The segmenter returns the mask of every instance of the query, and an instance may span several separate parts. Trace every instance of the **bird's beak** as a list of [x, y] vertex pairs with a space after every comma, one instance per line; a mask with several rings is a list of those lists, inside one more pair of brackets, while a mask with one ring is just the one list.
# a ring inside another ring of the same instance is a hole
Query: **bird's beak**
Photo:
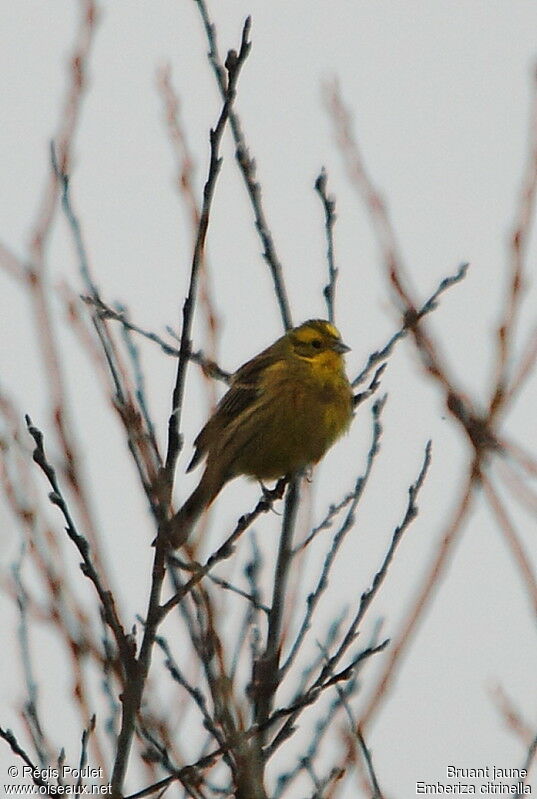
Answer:
[[338, 353], [342, 354], [350, 351], [351, 349], [350, 347], [345, 344], [341, 341], [337, 341], [332, 345], [332, 349]]

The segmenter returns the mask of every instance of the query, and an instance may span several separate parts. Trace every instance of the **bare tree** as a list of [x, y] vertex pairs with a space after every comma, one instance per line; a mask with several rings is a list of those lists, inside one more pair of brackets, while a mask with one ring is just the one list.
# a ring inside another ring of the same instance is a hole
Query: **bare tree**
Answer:
[[[368, 172], [352, 130], [352, 122], [337, 85], [326, 88], [327, 105], [348, 177], [368, 212], [401, 322], [390, 338], [375, 350], [353, 382], [356, 408], [371, 417], [370, 443], [351, 488], [336, 495], [322, 518], [297, 541], [297, 514], [304, 501], [305, 474], [282, 479], [223, 533], [219, 546], [205, 559], [196, 541], [170, 553], [165, 528], [174, 511], [173, 494], [184, 419], [191, 402], [184, 382], [191, 363], [204, 372], [208, 392], [231, 375], [214, 358], [218, 334], [216, 302], [210, 291], [205, 245], [220, 168], [222, 137], [231, 135], [238, 171], [244, 183], [284, 330], [292, 326], [292, 309], [245, 134], [234, 104], [250, 50], [250, 19], [245, 20], [237, 49], [221, 57], [205, 0], [195, 0], [207, 38], [210, 62], [222, 103], [208, 138], [208, 168], [200, 204], [189, 169], [192, 163], [169, 68], [157, 76], [170, 139], [177, 157], [179, 190], [189, 212], [193, 231], [189, 288], [183, 303], [178, 336], [170, 329], [162, 336], [134, 321], [125, 307], [107, 301], [91, 268], [71, 186], [71, 159], [98, 15], [92, 0], [80, 0], [80, 19], [65, 102], [50, 152], [50, 172], [26, 261], [1, 244], [0, 265], [30, 297], [36, 328], [36, 348], [45, 367], [51, 418], [35, 419], [30, 402], [22, 409], [2, 390], [2, 490], [21, 532], [22, 548], [6, 584], [19, 610], [19, 652], [8, 655], [19, 662], [28, 694], [20, 715], [22, 730], [0, 732], [44, 795], [54, 795], [57, 785], [99, 783], [117, 799], [169, 795], [247, 799], [290, 796], [334, 797], [357, 778], [364, 797], [385, 798], [366, 737], [387, 694], [480, 489], [509, 547], [534, 608], [537, 612], [537, 586], [529, 559], [489, 470], [491, 462], [501, 460], [506, 484], [535, 514], [537, 498], [522, 476], [537, 474], [536, 461], [523, 445], [504, 434], [502, 424], [533, 371], [537, 354], [535, 330], [517, 362], [512, 348], [523, 298], [527, 251], [537, 184], [537, 125], [535, 87], [528, 154], [513, 231], [505, 305], [495, 338], [496, 377], [486, 402], [466, 396], [426, 323], [445, 292], [463, 281], [468, 265], [459, 266], [422, 302], [411, 288], [387, 207]], [[405, 510], [369, 583], [338, 603], [328, 628], [320, 622], [319, 607], [332, 586], [333, 565], [344, 551], [381, 447], [386, 397], [380, 393], [383, 371], [402, 338], [413, 342], [425, 374], [439, 386], [449, 415], [471, 443], [465, 482], [426, 574], [398, 632], [390, 641], [376, 624], [370, 641], [359, 637], [404, 536], [417, 515], [419, 494], [434, 450], [428, 440], [408, 491]], [[69, 411], [62, 350], [54, 333], [52, 290], [46, 279], [48, 241], [54, 216], [60, 205], [76, 250], [79, 269], [77, 293], [60, 293], [74, 331], [118, 417], [153, 522], [155, 539], [149, 589], [136, 619], [121, 609], [121, 587], [112, 583], [75, 433], [81, 421]], [[70, 656], [72, 703], [80, 719], [80, 761], [70, 764], [52, 745], [41, 711], [29, 640], [31, 626], [49, 625]], [[176, 363], [165, 442], [160, 439], [146, 399], [145, 378], [138, 351], [138, 337], [153, 342], [155, 357], [167, 356]], [[338, 279], [335, 251], [335, 204], [324, 168], [315, 182], [326, 235], [327, 281], [324, 291], [327, 319], [335, 319]], [[275, 567], [267, 583], [262, 549], [252, 529], [259, 517], [275, 508], [282, 499], [284, 512], [271, 520], [279, 535]], [[527, 746], [526, 771], [535, 755], [535, 733], [524, 724], [504, 693], [495, 696], [502, 713]], [[307, 549], [317, 549], [316, 575], [306, 587], [307, 603], [294, 602], [295, 581], [304, 579], [300, 565]], [[191, 337], [196, 308], [211, 331], [209, 352], [198, 349]], [[218, 565], [237, 556], [240, 543], [243, 573], [232, 581], [219, 572]], [[177, 708], [167, 713], [159, 699], [159, 683], [174, 683]], [[79, 592], [85, 579], [92, 588], [92, 606], [89, 614]], [[67, 536], [81, 568], [73, 571], [62, 541]], [[356, 707], [365, 682], [370, 699]], [[230, 610], [225, 618], [218, 612], [224, 596]], [[53, 513], [44, 505], [43, 475]], [[381, 660], [380, 674], [374, 677], [369, 664]], [[31, 569], [33, 587], [24, 577], [25, 569]]]

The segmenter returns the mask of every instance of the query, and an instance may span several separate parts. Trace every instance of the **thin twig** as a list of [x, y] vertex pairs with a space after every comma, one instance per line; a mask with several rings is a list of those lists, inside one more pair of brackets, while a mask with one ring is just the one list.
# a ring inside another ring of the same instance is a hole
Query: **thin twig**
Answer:
[[361, 730], [358, 726], [355, 731], [355, 732], [362, 754], [366, 763], [368, 773], [372, 784], [373, 792], [371, 799], [384, 799], [384, 797], [379, 784], [372, 758], [371, 752], [367, 746]]
[[[145, 377], [141, 364], [139, 350], [130, 330], [125, 326], [122, 327], [123, 340], [133, 368], [136, 396], [152, 451], [155, 454], [159, 464], [161, 464], [161, 459], [155, 433], [154, 424], [149, 411], [147, 396], [145, 385]], [[127, 315], [127, 309], [122, 305], [119, 309], [123, 314]]]
[[[372, 656], [383, 652], [389, 644], [389, 638], [377, 645], [368, 647], [353, 658], [348, 666], [336, 673], [326, 678], [327, 672], [323, 669], [318, 679], [300, 696], [289, 705], [274, 711], [266, 720], [260, 728], [261, 732], [267, 730], [283, 718], [288, 719], [271, 742], [263, 751], [265, 761], [271, 758], [274, 753], [296, 730], [296, 721], [303, 710], [317, 701], [323, 692], [341, 682], [351, 680], [357, 667]], [[325, 668], [329, 669], [334, 667], [327, 664]]]
[[537, 360], [537, 327], [534, 327], [529, 336], [526, 344], [522, 349], [522, 354], [519, 361], [518, 367], [505, 394], [505, 400], [506, 404], [510, 404], [520, 392], [528, 378], [531, 376], [534, 371]]
[[449, 519], [424, 582], [420, 588], [417, 597], [412, 604], [400, 634], [391, 646], [388, 660], [376, 684], [371, 698], [361, 716], [358, 725], [361, 729], [365, 730], [387, 695], [400, 661], [409, 644], [423, 614], [430, 602], [445, 570], [464, 523], [469, 513], [474, 495], [474, 484], [477, 478], [472, 464], [453, 514]]
[[18, 634], [20, 650], [20, 659], [24, 673], [24, 678], [28, 695], [24, 705], [24, 715], [30, 728], [32, 739], [36, 753], [42, 768], [46, 766], [48, 759], [47, 746], [44, 738], [43, 727], [40, 720], [38, 710], [38, 687], [34, 677], [33, 664], [30, 647], [27, 612], [28, 608], [28, 596], [22, 582], [21, 572], [26, 547], [22, 545], [18, 560], [12, 565], [12, 573], [16, 589], [17, 604], [19, 612], [19, 619]]
[[[334, 537], [330, 548], [325, 558], [322, 570], [314, 590], [308, 595], [306, 613], [286, 660], [280, 668], [279, 676], [281, 680], [293, 663], [301, 647], [306, 634], [310, 628], [313, 615], [318, 604], [324, 592], [328, 586], [328, 579], [338, 551], [349, 531], [354, 526], [356, 508], [362, 496], [371, 473], [374, 461], [380, 449], [380, 441], [382, 434], [381, 416], [386, 400], [386, 396], [375, 403], [372, 409], [373, 421], [373, 433], [371, 445], [367, 456], [365, 471], [356, 481], [354, 489], [349, 495], [350, 506], [344, 521]], [[315, 532], [313, 531], [306, 541], [310, 541]], [[345, 499], [344, 504], [349, 504]]]
[[[370, 355], [366, 364], [362, 371], [353, 379], [352, 384], [354, 388], [365, 380], [375, 365], [386, 360], [391, 353], [398, 342], [407, 335], [411, 326], [411, 321], [410, 317], [405, 317], [403, 324], [397, 332], [392, 335], [388, 341], [381, 349], [374, 352]], [[437, 288], [421, 307], [416, 314], [418, 320], [433, 311], [438, 307], [438, 302], [441, 295], [448, 289], [465, 278], [469, 267], [469, 263], [463, 263], [454, 275], [447, 277], [442, 280]]]
[[336, 219], [336, 215], [335, 211], [336, 203], [335, 199], [332, 195], [328, 195], [326, 191], [327, 185], [327, 174], [325, 168], [323, 167], [315, 183], [315, 188], [321, 199], [323, 205], [325, 216], [325, 226], [327, 246], [328, 282], [323, 291], [327, 307], [328, 320], [333, 323], [335, 318], [335, 293], [338, 270], [335, 264], [334, 255], [334, 248], [333, 231]]
[[16, 256], [4, 243], [0, 242], [0, 266], [13, 278], [24, 284], [27, 280], [26, 267], [22, 259]]
[[256, 610], [261, 610], [267, 617], [270, 613], [270, 608], [261, 602], [259, 600], [256, 595], [243, 590], [226, 580], [210, 573], [207, 576], [213, 583], [221, 587], [222, 589], [227, 590], [245, 599], [252, 604]]
[[514, 498], [532, 514], [537, 516], [537, 491], [533, 489], [528, 483], [527, 479], [516, 470], [515, 465], [504, 459], [495, 464], [497, 472], [501, 477], [503, 485], [507, 488]]
[[203, 719], [203, 724], [205, 728], [215, 739], [217, 744], [222, 748], [225, 742], [220, 732], [214, 723], [212, 718], [207, 709], [207, 702], [205, 697], [199, 688], [191, 685], [182, 673], [171, 652], [167, 641], [161, 636], [156, 636], [155, 642], [163, 652], [166, 658], [165, 665], [173, 680], [186, 690], [199, 709]]
[[520, 709], [516, 706], [514, 701], [507, 693], [499, 683], [489, 691], [492, 700], [505, 724], [517, 737], [522, 742], [526, 745], [533, 739], [533, 731], [522, 715]]
[[[400, 543], [405, 532], [416, 517], [418, 512], [416, 500], [425, 479], [430, 463], [430, 451], [431, 445], [429, 441], [426, 447], [424, 459], [420, 472], [416, 480], [408, 489], [409, 497], [407, 507], [402, 522], [395, 530], [391, 541], [382, 563], [373, 580], [370, 588], [362, 594], [358, 608], [341, 642], [333, 655], [326, 662], [309, 690], [314, 693], [321, 686], [330, 685], [334, 679], [340, 679], [342, 675], [346, 675], [347, 669], [332, 678], [334, 670], [343, 656], [355, 640], [358, 633], [358, 628], [385, 579], [397, 548]], [[288, 736], [296, 721], [297, 715], [293, 715], [289, 718], [272, 743], [269, 748], [271, 754]], [[389, 641], [384, 641], [380, 648], [384, 648]]]
[[[110, 319], [119, 322], [125, 329], [136, 333], [159, 346], [164, 354], [177, 358], [179, 357], [180, 351], [178, 347], [173, 346], [153, 331], [149, 331], [130, 321], [124, 312], [112, 308], [104, 302], [100, 296], [84, 296], [80, 297], [85, 303], [95, 307], [101, 319]], [[189, 352], [189, 359], [200, 366], [207, 375], [228, 384], [232, 374], [224, 370], [213, 360], [207, 357], [202, 350]], [[171, 328], [167, 326], [166, 331], [177, 341], [177, 336]]]
[[111, 640], [108, 635], [108, 628], [101, 608], [101, 619], [103, 628], [102, 633], [103, 656], [102, 669], [103, 675], [101, 684], [108, 704], [109, 715], [105, 722], [105, 729], [110, 738], [111, 742], [115, 745], [117, 738], [117, 731], [120, 706], [114, 689], [112, 680], [115, 663], [117, 659], [116, 652]]
[[357, 681], [355, 677], [343, 685], [337, 685], [337, 696], [331, 703], [328, 709], [316, 723], [313, 737], [305, 753], [301, 755], [294, 767], [278, 776], [272, 799], [279, 799], [305, 768], [307, 763], [314, 762], [325, 734], [332, 729], [332, 725], [336, 715], [341, 709], [344, 701], [357, 690]]
[[21, 758], [31, 770], [31, 777], [34, 784], [47, 790], [47, 795], [49, 795], [50, 789], [49, 785], [41, 776], [41, 770], [32, 761], [26, 752], [19, 744], [16, 738], [11, 730], [0, 727], [0, 738], [6, 741], [14, 754]]
[[[240, 52], [230, 51], [226, 60], [227, 82], [223, 106], [216, 126], [210, 133], [210, 161], [208, 175], [205, 185], [200, 220], [192, 262], [189, 291], [183, 307], [183, 324], [176, 377], [172, 400], [172, 410], [168, 424], [168, 442], [163, 477], [163, 489], [171, 496], [174, 469], [181, 445], [180, 436], [181, 413], [188, 357], [191, 347], [190, 336], [194, 311], [199, 270], [201, 265], [209, 222], [209, 216], [217, 178], [221, 165], [219, 147], [235, 96], [238, 76], [250, 50], [248, 38], [251, 20], [247, 18], [243, 27]], [[111, 782], [113, 796], [121, 794], [132, 743], [136, 716], [139, 710], [150, 665], [156, 630], [168, 610], [175, 606], [172, 601], [166, 603], [166, 611], [160, 606], [160, 595], [164, 579], [168, 545], [163, 524], [156, 538], [150, 594], [143, 637], [139, 656], [136, 662], [136, 677], [127, 685], [122, 697], [122, 718]], [[193, 586], [198, 580], [197, 575], [192, 578]]]
[[355, 412], [357, 407], [371, 397], [377, 391], [381, 384], [381, 379], [387, 366], [387, 362], [384, 362], [377, 368], [369, 385], [365, 390], [353, 396], [353, 407]]
[[529, 558], [516, 532], [514, 525], [488, 477], [482, 473], [481, 481], [491, 509], [504, 536], [509, 546], [525, 585], [528, 596], [534, 612], [537, 616], [537, 582], [532, 570]]
[[505, 306], [497, 331], [497, 354], [495, 368], [494, 390], [491, 397], [489, 412], [491, 420], [505, 407], [506, 395], [508, 387], [508, 375], [518, 319], [520, 312], [525, 278], [527, 251], [532, 228], [537, 187], [537, 69], [534, 69], [532, 88], [532, 106], [530, 114], [527, 161], [524, 167], [522, 182], [511, 240], [508, 285], [505, 297]]
[[[292, 318], [283, 276], [282, 266], [277, 256], [273, 239], [265, 217], [261, 199], [261, 188], [255, 177], [256, 169], [255, 161], [250, 156], [239, 118], [233, 109], [230, 114], [230, 125], [236, 148], [236, 158], [248, 193], [255, 217], [255, 225], [263, 246], [263, 256], [269, 268], [273, 280], [275, 292], [284, 328], [288, 329], [292, 327]], [[200, 12], [206, 34], [209, 47], [208, 57], [213, 69], [222, 97], [226, 95], [226, 85], [225, 72], [218, 51], [215, 26], [210, 20], [205, 0], [194, 0]]]
[[269, 511], [273, 502], [282, 497], [287, 482], [286, 478], [282, 478], [271, 492], [266, 490], [254, 509], [240, 518], [234, 530], [223, 543], [208, 559], [204, 565], [192, 564], [193, 576], [166, 602], [159, 609], [159, 614], [161, 619], [180, 603], [184, 598], [209, 572], [217, 563], [229, 557], [233, 554], [235, 543], [239, 538], [258, 516]]
[[240, 52], [230, 51], [226, 60], [227, 80], [223, 93], [224, 104], [215, 128], [210, 133], [211, 152], [208, 176], [204, 187], [203, 200], [197, 236], [193, 255], [189, 288], [183, 307], [183, 322], [181, 336], [179, 358], [172, 400], [172, 410], [168, 424], [168, 441], [165, 465], [165, 482], [171, 494], [175, 464], [181, 447], [180, 432], [181, 415], [187, 364], [192, 347], [190, 340], [199, 274], [203, 256], [211, 206], [216, 184], [222, 161], [219, 155], [219, 148], [225, 126], [230, 116], [236, 92], [236, 85], [241, 68], [247, 57], [251, 47], [248, 37], [252, 20], [248, 17], [243, 27]]
[[29, 416], [25, 416], [28, 430], [36, 445], [33, 454], [34, 460], [44, 473], [52, 489], [49, 498], [52, 504], [58, 507], [66, 522], [66, 533], [77, 548], [82, 558], [80, 566], [82, 572], [93, 584], [100, 599], [106, 621], [113, 633], [121, 658], [124, 669], [127, 677], [133, 663], [134, 653], [134, 642], [125, 632], [117, 613], [113, 596], [111, 592], [105, 589], [91, 559], [89, 543], [77, 530], [56, 477], [55, 470], [48, 461], [44, 449], [43, 436], [40, 430], [34, 426]]
[[87, 304], [93, 306], [96, 310], [99, 317], [104, 320], [111, 319], [120, 322], [126, 329], [137, 333], [147, 339], [158, 345], [165, 354], [175, 357], [179, 357], [179, 349], [172, 346], [154, 332], [145, 330], [136, 324], [130, 321], [124, 310], [115, 309], [105, 303], [100, 296], [81, 295], [81, 299]]
[[370, 588], [362, 594], [357, 612], [340, 646], [336, 652], [328, 661], [323, 670], [322, 680], [331, 672], [355, 637], [356, 632], [368, 609], [386, 577], [397, 548], [400, 543], [405, 532], [418, 515], [418, 509], [416, 501], [428, 471], [431, 461], [431, 441], [426, 444], [424, 459], [416, 481], [408, 489], [408, 501], [404, 516], [401, 522], [394, 531], [393, 536], [380, 568], [375, 575]]
[[80, 786], [81, 788], [83, 770], [87, 763], [87, 747], [89, 738], [95, 729], [96, 717], [94, 714], [90, 720], [87, 727], [83, 731], [81, 739], [81, 750], [79, 762], [79, 775], [76, 784], [76, 792], [81, 793]]

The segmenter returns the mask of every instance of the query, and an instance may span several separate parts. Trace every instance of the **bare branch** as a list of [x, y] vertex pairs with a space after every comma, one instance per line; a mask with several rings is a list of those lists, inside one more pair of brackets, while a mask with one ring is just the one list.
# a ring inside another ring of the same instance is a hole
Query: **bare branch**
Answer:
[[352, 679], [355, 671], [358, 666], [373, 655], [383, 652], [389, 644], [389, 639], [386, 639], [378, 645], [368, 647], [353, 658], [347, 667], [325, 679], [333, 667], [328, 662], [317, 679], [303, 694], [296, 698], [290, 705], [275, 711], [270, 715], [261, 727], [261, 732], [269, 728], [282, 719], [288, 718], [271, 743], [264, 750], [264, 759], [268, 760], [274, 753], [296, 730], [295, 724], [301, 712], [307, 707], [315, 703], [326, 689], [335, 686], [340, 682]]
[[[236, 148], [236, 157], [254, 213], [256, 227], [263, 246], [263, 256], [270, 270], [274, 285], [275, 292], [284, 328], [288, 329], [292, 327], [291, 313], [283, 276], [283, 269], [277, 256], [272, 236], [266, 220], [261, 200], [261, 188], [256, 179], [256, 165], [254, 159], [250, 157], [249, 152], [239, 118], [233, 109], [230, 114], [230, 124]], [[212, 66], [221, 94], [225, 98], [227, 88], [224, 69], [218, 51], [215, 26], [210, 20], [205, 0], [194, 0], [200, 12], [209, 45], [209, 60]]]
[[229, 118], [236, 91], [236, 85], [241, 68], [249, 53], [251, 45], [248, 39], [251, 21], [249, 17], [244, 24], [240, 50], [238, 54], [231, 50], [226, 60], [227, 78], [224, 94], [224, 104], [216, 126], [210, 135], [211, 149], [209, 171], [203, 194], [203, 200], [197, 237], [194, 249], [188, 293], [183, 306], [183, 319], [178, 366], [172, 400], [172, 410], [168, 424], [168, 442], [165, 466], [165, 482], [171, 494], [174, 468], [180, 449], [180, 423], [187, 364], [192, 347], [190, 339], [196, 296], [199, 272], [201, 266], [209, 222], [209, 216], [217, 179], [222, 162], [218, 152], [225, 126]]
[[199, 688], [191, 685], [182, 673], [169, 648], [167, 641], [161, 636], [156, 636], [155, 641], [163, 652], [166, 658], [165, 665], [173, 680], [186, 690], [199, 709], [203, 719], [204, 726], [210, 734], [214, 737], [216, 742], [220, 747], [224, 747], [225, 743], [221, 733], [215, 724], [207, 708], [207, 702], [205, 697]]
[[40, 770], [32, 761], [26, 752], [19, 744], [16, 738], [10, 729], [5, 730], [0, 726], [0, 737], [7, 742], [14, 754], [21, 758], [32, 771], [32, 780], [34, 784], [47, 790], [50, 791], [50, 786], [40, 775]]
[[253, 665], [251, 693], [255, 702], [254, 717], [257, 725], [261, 728], [269, 715], [275, 693], [279, 683], [279, 662], [281, 647], [280, 639], [286, 594], [287, 582], [293, 557], [292, 540], [294, 532], [299, 500], [299, 477], [295, 476], [291, 481], [287, 492], [274, 579], [272, 600], [268, 620], [267, 643], [261, 656]]
[[384, 796], [381, 790], [373, 763], [372, 756], [370, 751], [367, 746], [361, 730], [358, 726], [355, 733], [359, 743], [360, 749], [364, 758], [371, 783], [372, 784], [373, 792], [371, 799], [384, 799]]
[[80, 789], [82, 782], [82, 776], [83, 770], [87, 763], [87, 747], [89, 738], [95, 729], [96, 716], [93, 715], [87, 726], [83, 731], [81, 739], [81, 750], [79, 762], [79, 776], [76, 783], [76, 789], [78, 793], [81, 793]]
[[442, 535], [431, 565], [428, 570], [426, 578], [408, 612], [400, 634], [391, 647], [388, 660], [376, 684], [372, 697], [359, 719], [358, 725], [363, 731], [371, 721], [385, 699], [396, 673], [397, 667], [414, 634], [420, 620], [431, 600], [449, 561], [452, 550], [461, 532], [464, 522], [469, 514], [474, 494], [474, 485], [476, 478], [472, 463], [453, 515], [449, 520]]
[[416, 481], [408, 489], [409, 499], [403, 519], [394, 532], [392, 539], [381, 566], [375, 575], [370, 588], [362, 594], [357, 612], [343, 640], [335, 654], [330, 657], [321, 674], [321, 679], [325, 679], [332, 671], [355, 638], [358, 628], [374, 598], [386, 577], [397, 548], [400, 543], [405, 532], [417, 516], [418, 512], [416, 501], [423, 484], [431, 462], [431, 441], [426, 444], [424, 460]]
[[[385, 361], [399, 341], [406, 336], [411, 325], [411, 319], [406, 317], [401, 327], [388, 341], [380, 350], [374, 352], [370, 355], [367, 363], [363, 370], [356, 376], [352, 382], [354, 388], [365, 380], [374, 366], [380, 362]], [[440, 296], [448, 289], [465, 278], [470, 264], [464, 263], [459, 268], [455, 274], [443, 279], [435, 291], [421, 307], [416, 314], [418, 320], [437, 308]]]
[[[372, 409], [373, 421], [373, 433], [372, 442], [368, 453], [364, 474], [357, 479], [353, 492], [344, 500], [344, 504], [350, 504], [345, 520], [334, 537], [330, 548], [325, 558], [322, 570], [315, 589], [309, 595], [307, 601], [307, 609], [302, 623], [285, 662], [280, 668], [279, 678], [281, 680], [293, 663], [300, 649], [307, 632], [310, 628], [313, 615], [318, 604], [324, 592], [328, 586], [329, 575], [339, 549], [347, 533], [354, 525], [356, 508], [363, 494], [373, 467], [374, 460], [379, 451], [382, 432], [382, 426], [380, 420], [386, 397], [374, 404]], [[326, 520], [305, 540], [308, 544], [319, 529], [323, 529], [326, 524]]]
[[179, 591], [160, 607], [159, 612], [161, 619], [182, 601], [185, 596], [202, 580], [217, 563], [229, 557], [233, 554], [235, 544], [238, 539], [260, 514], [270, 511], [273, 502], [282, 497], [287, 482], [286, 478], [281, 478], [272, 491], [265, 491], [254, 510], [240, 518], [234, 530], [217, 550], [208, 558], [207, 562], [203, 565], [193, 563], [191, 567], [194, 572], [193, 576], [185, 583]]
[[25, 548], [23, 544], [18, 560], [12, 565], [12, 571], [17, 593], [17, 603], [19, 614], [19, 621], [18, 634], [20, 650], [20, 659], [24, 673], [24, 677], [28, 697], [24, 705], [24, 715], [29, 727], [35, 750], [42, 768], [47, 765], [50, 748], [45, 741], [43, 728], [38, 711], [38, 687], [34, 676], [33, 663], [30, 650], [28, 623], [27, 613], [28, 609], [28, 596], [22, 582], [21, 574]]
[[508, 372], [517, 324], [523, 296], [528, 242], [531, 234], [537, 190], [537, 69], [534, 69], [532, 88], [532, 106], [530, 115], [527, 162], [524, 168], [522, 182], [511, 240], [511, 254], [509, 268], [508, 286], [502, 318], [497, 328], [497, 361], [495, 367], [494, 389], [489, 406], [490, 419], [494, 417], [504, 408], [508, 386]]
[[13, 278], [22, 283], [26, 283], [26, 267], [22, 260], [17, 257], [6, 245], [0, 242], [0, 266]]
[[537, 616], [537, 582], [532, 570], [528, 556], [517, 534], [514, 526], [505, 508], [487, 476], [483, 474], [481, 477], [482, 484], [491, 509], [504, 536], [510, 548], [523, 580], [527, 591], [528, 596], [534, 612]]
[[315, 188], [321, 199], [325, 214], [325, 226], [327, 245], [327, 259], [329, 280], [323, 291], [327, 307], [328, 318], [330, 322], [334, 322], [335, 316], [335, 293], [338, 270], [335, 264], [334, 253], [333, 229], [335, 224], [336, 218], [335, 210], [336, 204], [334, 197], [327, 195], [326, 191], [327, 183], [327, 176], [325, 168], [323, 167], [315, 183]]
[[515, 706], [514, 702], [507, 694], [501, 685], [496, 685], [489, 693], [504, 722], [509, 729], [514, 732], [518, 739], [526, 745], [533, 739], [533, 731], [523, 717], [519, 709]]
[[[536, 734], [528, 749], [526, 757], [524, 763], [523, 768], [528, 775], [531, 768], [534, 760], [537, 753], [537, 734]], [[520, 799], [524, 795], [517, 791], [516, 799]], [[527, 784], [527, 777], [522, 781], [523, 785]]]
[[43, 436], [40, 430], [34, 426], [29, 416], [25, 416], [28, 430], [36, 445], [33, 454], [34, 460], [44, 473], [52, 489], [49, 498], [52, 504], [59, 508], [66, 522], [66, 531], [68, 536], [78, 549], [83, 561], [80, 565], [81, 571], [93, 584], [98, 594], [106, 621], [114, 635], [123, 666], [127, 677], [133, 664], [134, 652], [134, 642], [125, 632], [117, 613], [113, 596], [111, 592], [105, 589], [91, 559], [89, 543], [77, 530], [57, 480], [55, 470], [48, 461], [44, 449]]
[[253, 594], [243, 590], [229, 582], [229, 581], [209, 573], [207, 576], [212, 582], [225, 590], [227, 590], [247, 600], [253, 605], [256, 610], [261, 610], [267, 617], [270, 613], [270, 608], [259, 601], [259, 599]]
[[[117, 310], [104, 303], [101, 297], [82, 296], [82, 300], [86, 303], [92, 305], [96, 308], [100, 318], [105, 319], [110, 319], [120, 322], [125, 329], [136, 333], [158, 345], [165, 354], [174, 357], [179, 357], [180, 352], [179, 348], [173, 346], [166, 341], [156, 333], [149, 331], [130, 321], [125, 310]], [[191, 361], [201, 366], [205, 374], [218, 380], [228, 383], [232, 374], [224, 370], [213, 360], [206, 357], [202, 351], [193, 351], [188, 355]], [[176, 338], [171, 329], [167, 327], [167, 332]]]

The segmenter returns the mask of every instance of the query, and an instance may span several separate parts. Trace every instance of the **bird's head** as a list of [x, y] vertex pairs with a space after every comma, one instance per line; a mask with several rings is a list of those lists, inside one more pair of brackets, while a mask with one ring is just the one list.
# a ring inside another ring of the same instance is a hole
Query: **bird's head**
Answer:
[[312, 319], [289, 331], [287, 335], [293, 355], [302, 360], [310, 363], [315, 366], [327, 368], [341, 368], [343, 363], [343, 354], [351, 349], [343, 343], [339, 332], [335, 326], [326, 320]]

